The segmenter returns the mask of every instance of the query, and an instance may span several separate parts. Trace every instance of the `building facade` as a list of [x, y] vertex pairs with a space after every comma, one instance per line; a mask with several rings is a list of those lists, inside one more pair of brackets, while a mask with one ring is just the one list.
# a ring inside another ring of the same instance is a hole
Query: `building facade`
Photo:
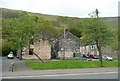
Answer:
[[[22, 55], [22, 57], [23, 59], [38, 59], [41, 58], [41, 59], [51, 59], [51, 44], [48, 41], [42, 41], [42, 40], [34, 42], [35, 43], [30, 45], [30, 47], [28, 47], [25, 50], [27, 52]], [[35, 54], [32, 53], [34, 52]], [[30, 51], [30, 50], [32, 50]], [[37, 54], [35, 55], [35, 54]], [[38, 55], [36, 56], [36, 55]], [[37, 57], [37, 56], [39, 56]], [[40, 57], [38, 58], [38, 57]], [[30, 49], [30, 50], [29, 49]], [[31, 51], [32, 51], [32, 52]]]
[[52, 54], [52, 59], [68, 59], [76, 57], [80, 57], [80, 39], [68, 31], [64, 31], [66, 32], [60, 36], [60, 37], [53, 41], [52, 46], [51, 52], [52, 50], [51, 56]]

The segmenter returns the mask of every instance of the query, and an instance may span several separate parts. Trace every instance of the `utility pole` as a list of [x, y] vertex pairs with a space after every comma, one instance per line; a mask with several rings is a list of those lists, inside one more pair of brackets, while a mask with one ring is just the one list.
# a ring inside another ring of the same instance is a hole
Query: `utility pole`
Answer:
[[99, 39], [100, 27], [98, 25], [99, 15], [98, 17], [99, 12], [97, 8], [95, 11], [97, 18], [97, 22], [98, 32], [96, 33], [98, 33], [97, 46], [99, 53], [99, 59], [101, 63], [101, 68], [102, 66], [102, 57], [101, 48], [101, 44]]

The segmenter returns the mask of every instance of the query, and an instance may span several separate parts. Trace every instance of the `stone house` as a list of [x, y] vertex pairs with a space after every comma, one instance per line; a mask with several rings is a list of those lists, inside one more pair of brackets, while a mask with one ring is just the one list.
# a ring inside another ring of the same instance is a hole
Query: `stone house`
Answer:
[[[22, 58], [25, 59], [38, 59], [38, 57], [37, 57], [33, 54], [31, 53], [33, 52], [38, 55], [41, 59], [70, 59], [76, 57], [80, 57], [80, 39], [68, 31], [65, 31], [63, 34], [56, 39], [54, 40], [50, 43], [48, 42], [50, 41], [45, 40], [43, 41], [42, 39], [37, 41], [31, 42], [29, 46], [24, 49], [25, 53], [23, 55], [22, 53]], [[29, 50], [30, 48], [30, 52]]]
[[[38, 57], [33, 54], [32, 52], [34, 52], [36, 55], [38, 55], [41, 59], [51, 59], [51, 44], [48, 41], [39, 40], [39, 41], [34, 42], [34, 44], [33, 43], [32, 44], [30, 44], [30, 47], [28, 46], [28, 47], [26, 47], [26, 49], [23, 50], [26, 51], [26, 53], [22, 55], [22, 57], [23, 59], [38, 59]], [[28, 50], [30, 49], [31, 51]], [[31, 51], [33, 51], [31, 52]]]
[[[96, 55], [99, 56], [99, 52], [96, 45], [94, 44], [90, 44], [86, 46], [82, 46], [81, 45], [80, 50], [81, 55], [86, 54], [92, 55]], [[115, 57], [115, 59], [118, 55], [117, 56], [117, 51], [114, 51], [112, 48], [108, 47], [102, 47], [101, 50], [101, 52], [103, 56], [106, 55], [111, 57]]]
[[93, 44], [93, 45], [82, 46], [80, 47], [80, 51], [81, 55], [86, 54], [95, 55], [99, 55], [97, 50], [97, 46]]
[[64, 31], [66, 32], [62, 34], [62, 35], [52, 42], [51, 49], [51, 55], [52, 57], [50, 58], [55, 59], [70, 59], [76, 57], [80, 57], [80, 39], [68, 31]]

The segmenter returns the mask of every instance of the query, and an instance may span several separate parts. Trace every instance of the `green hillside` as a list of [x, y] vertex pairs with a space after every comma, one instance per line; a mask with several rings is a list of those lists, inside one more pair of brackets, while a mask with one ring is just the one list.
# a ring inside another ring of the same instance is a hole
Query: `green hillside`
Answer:
[[[19, 10], [15, 10], [2, 8], [2, 17], [5, 18], [10, 18], [19, 17], [20, 15], [23, 11]], [[40, 17], [44, 17], [46, 20], [53, 21], [53, 22], [57, 21], [59, 17], [64, 17], [64, 16], [50, 15], [43, 14], [37, 13], [26, 12], [30, 15], [35, 15]], [[110, 26], [114, 27], [118, 27], [118, 17], [100, 17], [100, 19], [104, 21]], [[82, 18], [72, 17], [68, 17], [71, 18], [74, 20], [79, 20], [82, 19], [80, 20], [85, 19], [89, 19], [87, 18]]]

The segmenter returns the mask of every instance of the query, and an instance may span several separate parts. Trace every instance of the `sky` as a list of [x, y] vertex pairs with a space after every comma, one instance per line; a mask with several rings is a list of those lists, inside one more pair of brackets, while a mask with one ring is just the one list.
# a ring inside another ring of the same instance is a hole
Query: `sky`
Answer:
[[77, 17], [82, 18], [89, 17], [89, 15], [88, 14], [94, 11], [95, 11], [96, 7], [99, 11], [99, 16], [102, 17], [114, 17], [118, 16], [118, 3], [120, 0], [0, 0], [0, 7], [3, 8], [13, 9], [26, 11], [30, 12], [46, 14], [53, 15], [66, 16], [73, 17]]

